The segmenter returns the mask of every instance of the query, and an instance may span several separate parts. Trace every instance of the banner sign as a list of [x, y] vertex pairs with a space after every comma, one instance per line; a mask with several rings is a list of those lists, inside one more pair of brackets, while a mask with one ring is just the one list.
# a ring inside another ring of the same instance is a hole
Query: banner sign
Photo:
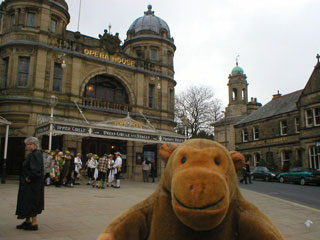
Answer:
[[71, 132], [76, 133], [85, 133], [83, 134], [89, 133], [89, 128], [87, 127], [71, 126], [68, 125], [54, 124], [53, 127], [55, 131]]
[[[58, 132], [63, 132], [71, 134], [76, 134], [74, 135], [81, 134], [79, 135], [85, 134], [88, 136], [92, 136], [96, 135], [97, 137], [102, 136], [111, 138], [113, 137], [118, 138], [122, 138], [125, 140], [130, 140], [130, 139], [134, 140], [145, 141], [160, 142], [183, 143], [184, 139], [182, 138], [172, 137], [153, 134], [134, 132], [128, 132], [124, 131], [112, 130], [96, 128], [77, 126], [68, 125], [64, 124], [53, 123], [53, 133]], [[39, 127], [35, 129], [37, 135], [49, 134], [50, 130], [50, 124]]]
[[163, 135], [162, 140], [164, 142], [170, 142], [179, 143], [183, 143], [184, 141], [184, 139], [172, 137], [164, 137]]
[[96, 135], [100, 135], [114, 137], [118, 137], [129, 138], [133, 139], [146, 140], [159, 141], [159, 136], [155, 135], [146, 134], [136, 133], [125, 132], [109, 130], [99, 129], [92, 129], [92, 134]]
[[36, 128], [36, 134], [39, 134], [49, 131], [50, 127], [50, 125], [46, 125], [38, 128]]

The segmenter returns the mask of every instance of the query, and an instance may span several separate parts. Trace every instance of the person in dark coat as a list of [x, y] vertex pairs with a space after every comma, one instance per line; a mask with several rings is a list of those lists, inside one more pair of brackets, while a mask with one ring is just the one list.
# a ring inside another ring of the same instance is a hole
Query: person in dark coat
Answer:
[[150, 173], [152, 178], [152, 182], [155, 182], [156, 168], [155, 164], [155, 160], [152, 160], [151, 163], [151, 168]]
[[26, 150], [31, 152], [23, 162], [21, 168], [21, 170], [19, 186], [17, 202], [16, 213], [18, 219], [26, 219], [22, 224], [16, 226], [17, 229], [32, 230], [38, 230], [37, 219], [37, 215], [41, 213], [44, 208], [44, 170], [42, 154], [39, 149], [39, 142], [37, 138], [33, 137], [29, 137], [24, 141], [26, 145]]
[[250, 185], [251, 183], [252, 185], [251, 176], [250, 163], [248, 160], [245, 165], [246, 171], [246, 177], [248, 180]]

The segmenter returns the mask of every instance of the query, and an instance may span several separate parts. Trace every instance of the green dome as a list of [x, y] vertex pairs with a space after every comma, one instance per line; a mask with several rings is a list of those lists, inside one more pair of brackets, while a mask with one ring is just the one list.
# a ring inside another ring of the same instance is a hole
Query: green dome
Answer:
[[232, 70], [231, 74], [233, 75], [240, 74], [244, 74], [244, 70], [240, 67], [239, 68], [238, 63]]

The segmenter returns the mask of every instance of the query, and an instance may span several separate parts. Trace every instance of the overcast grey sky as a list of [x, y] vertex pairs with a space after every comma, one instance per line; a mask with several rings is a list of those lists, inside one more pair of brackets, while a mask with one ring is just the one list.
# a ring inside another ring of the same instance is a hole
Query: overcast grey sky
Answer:
[[[155, 15], [166, 21], [169, 26], [177, 48], [174, 60], [175, 67], [176, 91], [178, 92], [189, 86], [200, 84], [207, 86], [213, 89], [217, 98], [221, 99], [224, 105], [228, 105], [228, 76], [235, 65], [235, 56], [240, 55], [239, 64], [244, 70], [247, 76], [249, 97], [257, 97], [258, 101], [264, 104], [271, 100], [273, 94], [279, 90], [282, 95], [304, 88], [316, 62], [315, 54], [320, 53], [320, 41], [319, 20], [320, 0], [200, 0], [196, 1], [188, 0], [82, 0], [82, 5], [79, 30], [83, 34], [97, 38], [110, 23], [112, 27], [111, 33], [119, 32], [121, 40], [126, 39], [126, 32], [135, 19], [142, 16], [147, 9], [147, 4], [152, 4]], [[72, 31], [77, 31], [79, 6], [80, 0], [66, 0], [69, 6], [71, 21], [67, 28]]]

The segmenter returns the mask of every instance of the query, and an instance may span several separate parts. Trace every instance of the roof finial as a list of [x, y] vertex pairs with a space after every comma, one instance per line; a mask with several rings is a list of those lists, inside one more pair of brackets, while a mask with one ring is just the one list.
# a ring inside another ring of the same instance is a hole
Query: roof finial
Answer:
[[317, 53], [316, 57], [318, 61], [319, 64], [320, 62], [320, 55], [318, 54]]
[[108, 26], [109, 32], [109, 34], [111, 34], [111, 30], [112, 26], [110, 22]]
[[147, 15], [154, 15], [154, 11], [152, 11], [152, 5], [150, 4], [147, 6], [148, 10], [149, 11], [144, 12], [146, 16]]
[[238, 60], [240, 56], [241, 55], [237, 55], [236, 58], [236, 66], [238, 66]]

